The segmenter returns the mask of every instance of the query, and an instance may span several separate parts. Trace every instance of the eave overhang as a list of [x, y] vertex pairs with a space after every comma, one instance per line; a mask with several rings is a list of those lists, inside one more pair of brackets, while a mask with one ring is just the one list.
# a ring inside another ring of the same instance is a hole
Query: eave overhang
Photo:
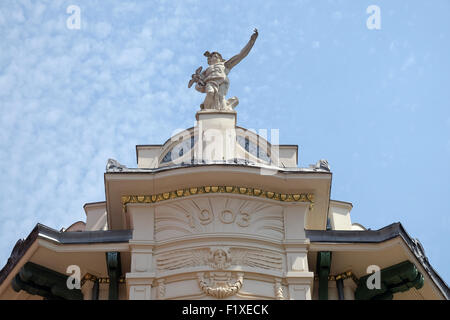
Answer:
[[395, 240], [399, 240], [400, 242], [409, 253], [417, 267], [429, 277], [444, 299], [450, 300], [450, 290], [448, 286], [431, 265], [425, 254], [423, 247], [417, 239], [412, 239], [400, 223], [394, 223], [378, 230], [350, 231], [328, 230], [305, 230], [306, 237], [310, 239], [310, 251], [322, 251], [326, 250], [337, 251], [351, 251], [356, 252], [357, 250], [354, 245], [361, 246], [363, 251], [371, 250], [372, 245], [384, 244], [389, 245], [396, 245]]
[[110, 229], [119, 229], [130, 228], [123, 211], [122, 202], [122, 196], [145, 196], [174, 191], [185, 188], [195, 188], [207, 186], [219, 186], [250, 187], [268, 191], [288, 194], [301, 193], [309, 193], [314, 194], [314, 207], [307, 219], [307, 229], [325, 229], [329, 203], [332, 174], [325, 170], [294, 168], [280, 168], [265, 166], [234, 163], [212, 163], [208, 164], [197, 164], [181, 165], [151, 169], [134, 169], [122, 168], [118, 170], [108, 171], [104, 174], [108, 217], [108, 225]]
[[4, 282], [16, 273], [34, 254], [40, 248], [45, 248], [54, 251], [77, 252], [84, 251], [88, 252], [105, 251], [110, 247], [117, 248], [119, 244], [127, 244], [124, 248], [128, 249], [128, 242], [132, 236], [132, 230], [87, 231], [81, 232], [61, 232], [41, 224], [37, 224], [27, 238], [18, 240], [12, 251], [10, 257], [5, 265], [0, 271], [0, 295], [4, 290], [9, 283]]

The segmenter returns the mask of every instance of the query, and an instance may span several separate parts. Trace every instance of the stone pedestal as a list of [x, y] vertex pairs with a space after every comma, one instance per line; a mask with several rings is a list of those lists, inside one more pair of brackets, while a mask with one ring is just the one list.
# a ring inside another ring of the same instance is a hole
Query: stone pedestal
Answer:
[[198, 137], [199, 141], [195, 157], [198, 160], [208, 162], [221, 161], [234, 159], [235, 155], [236, 139], [236, 111], [221, 111], [213, 110], [211, 111], [199, 111], [196, 115]]

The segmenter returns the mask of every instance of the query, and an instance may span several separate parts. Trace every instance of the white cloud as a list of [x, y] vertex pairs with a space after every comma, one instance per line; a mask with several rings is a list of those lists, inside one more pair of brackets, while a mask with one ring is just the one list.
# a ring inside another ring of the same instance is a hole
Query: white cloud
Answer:
[[340, 11], [334, 11], [332, 15], [333, 19], [337, 20], [341, 20], [343, 17], [343, 13]]
[[95, 25], [95, 31], [97, 36], [102, 39], [106, 38], [110, 35], [112, 28], [112, 26], [108, 23], [104, 22], [100, 22]]
[[403, 72], [404, 71], [407, 70], [407, 69], [416, 64], [416, 60], [414, 54], [411, 53], [405, 60], [403, 63], [401, 68]]
[[146, 56], [145, 51], [141, 48], [136, 47], [134, 48], [128, 48], [123, 50], [114, 61], [117, 65], [128, 67], [136, 67], [144, 61]]
[[22, 9], [18, 8], [19, 9], [14, 10], [11, 15], [15, 22], [23, 23], [25, 20], [25, 18]]
[[391, 52], [395, 52], [398, 46], [398, 43], [394, 40], [395, 41], [391, 41], [389, 48], [389, 49]]
[[164, 48], [163, 50], [156, 55], [156, 59], [159, 60], [164, 61], [168, 61], [172, 59], [174, 55], [173, 51], [169, 50], [171, 49]]

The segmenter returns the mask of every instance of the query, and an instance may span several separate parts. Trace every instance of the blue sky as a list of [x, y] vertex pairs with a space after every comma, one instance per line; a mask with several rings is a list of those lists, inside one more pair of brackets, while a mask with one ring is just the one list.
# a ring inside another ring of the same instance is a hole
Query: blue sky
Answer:
[[[238, 125], [258, 129], [280, 129], [280, 144], [299, 144], [299, 165], [304, 168], [322, 158], [328, 159], [333, 173], [332, 199], [353, 202], [352, 220], [374, 230], [400, 220], [411, 236], [420, 240], [430, 261], [446, 282], [450, 283], [450, 200], [450, 19], [450, 1], [381, 1], [377, 0], [305, 1], [31, 1], [2, 0], [0, 4], [0, 160], [0, 265], [5, 264], [16, 241], [27, 236], [37, 222], [59, 229], [85, 218], [83, 203], [104, 200], [104, 170], [108, 158], [113, 158], [130, 167], [136, 167], [135, 144], [162, 144], [176, 129], [191, 127], [203, 96], [186, 85], [196, 67], [206, 65], [204, 50], [219, 51], [226, 59], [240, 51], [256, 26], [260, 35], [250, 55], [231, 72], [229, 96], [239, 96]], [[378, 5], [381, 10], [381, 30], [369, 30], [366, 26], [368, 5]], [[81, 29], [71, 31], [66, 25], [68, 5], [78, 5], [81, 10]]]

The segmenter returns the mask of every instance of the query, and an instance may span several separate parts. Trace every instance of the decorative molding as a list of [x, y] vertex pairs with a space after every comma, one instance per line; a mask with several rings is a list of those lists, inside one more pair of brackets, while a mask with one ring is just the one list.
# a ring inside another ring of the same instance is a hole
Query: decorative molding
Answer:
[[353, 271], [348, 271], [340, 274], [334, 275], [329, 276], [329, 281], [336, 281], [341, 279], [344, 280], [350, 278], [356, 283], [358, 283], [359, 279], [351, 272]]
[[[87, 281], [102, 283], [109, 283], [110, 281], [109, 277], [97, 277], [89, 273], [86, 273], [81, 280], [81, 286], [83, 286], [86, 282]], [[125, 283], [125, 277], [123, 276], [122, 275], [119, 279], [119, 283]]]
[[[336, 281], [341, 279], [343, 280], [347, 279], [351, 279], [356, 283], [358, 283], [359, 279], [354, 275], [352, 271], [346, 271], [346, 272], [335, 275], [329, 275], [328, 277], [328, 281]], [[316, 275], [313, 279], [317, 280], [320, 278]]]
[[274, 287], [274, 291], [275, 297], [277, 300], [285, 300], [285, 297], [283, 288], [281, 283], [281, 279], [275, 279]]
[[195, 250], [186, 250], [182, 251], [180, 250], [172, 251], [168, 253], [157, 256], [156, 260], [157, 262], [157, 270], [160, 271], [175, 270], [183, 268], [207, 265], [210, 252], [210, 249], [199, 249]]
[[155, 207], [155, 225], [154, 232], [156, 242], [181, 236], [194, 235], [199, 235], [205, 233], [221, 233], [254, 234], [262, 235], [280, 240], [284, 239], [284, 230], [283, 207], [274, 203], [232, 197], [225, 195], [222, 197], [210, 197], [203, 195], [198, 197], [182, 199], [168, 203], [163, 203]]
[[275, 253], [267, 250], [257, 249], [225, 248], [227, 247], [217, 247], [208, 249], [179, 250], [163, 254], [156, 257], [158, 271], [166, 271], [198, 266], [208, 266], [213, 269], [218, 270], [224, 270], [233, 266], [244, 266], [269, 270], [274, 270], [281, 271], [283, 266], [283, 259], [281, 254]]
[[283, 266], [283, 258], [281, 254], [272, 252], [267, 250], [258, 249], [258, 250], [245, 249], [235, 248], [230, 249], [232, 262], [233, 265], [247, 266], [251, 267], [264, 269], [281, 271]]
[[199, 286], [202, 291], [206, 294], [220, 299], [228, 297], [236, 294], [241, 288], [243, 284], [243, 273], [236, 273], [235, 278], [231, 272], [212, 272], [204, 273], [202, 272], [197, 274]]
[[272, 191], [266, 191], [258, 188], [235, 186], [203, 186], [199, 187], [191, 187], [163, 193], [148, 195], [125, 195], [121, 197], [121, 200], [124, 212], [126, 212], [126, 205], [130, 203], [156, 203], [168, 200], [187, 197], [192, 195], [221, 193], [245, 195], [275, 200], [283, 202], [301, 202], [310, 203], [309, 208], [311, 210], [313, 209], [314, 201], [314, 194], [310, 193], [300, 193], [294, 194], [280, 193]]
[[157, 280], [158, 285], [157, 288], [157, 298], [159, 299], [163, 299], [165, 296], [166, 290], [165, 279], [161, 279]]

